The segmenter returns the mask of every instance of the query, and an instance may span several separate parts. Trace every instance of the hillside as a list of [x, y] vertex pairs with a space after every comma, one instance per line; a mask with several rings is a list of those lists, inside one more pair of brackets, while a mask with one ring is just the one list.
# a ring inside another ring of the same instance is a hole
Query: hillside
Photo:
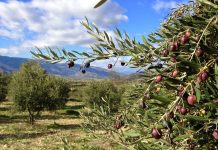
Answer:
[[[44, 62], [40, 62], [41, 66], [50, 74], [51, 74], [64, 77], [79, 78], [105, 78], [109, 77], [112, 73], [110, 70], [102, 69], [104, 68], [95, 67], [91, 66], [91, 67], [86, 69], [86, 74], [81, 74], [80, 69], [80, 65], [76, 64], [75, 65], [73, 68], [69, 69], [66, 64], [66, 63], [51, 64]], [[20, 66], [20, 65], [29, 60], [31, 60], [32, 59], [20, 58], [14, 57], [0, 56], [0, 70], [6, 72], [13, 72], [18, 70]], [[121, 75], [122, 74], [116, 73], [117, 75]], [[114, 75], [114, 72], [113, 73]]]

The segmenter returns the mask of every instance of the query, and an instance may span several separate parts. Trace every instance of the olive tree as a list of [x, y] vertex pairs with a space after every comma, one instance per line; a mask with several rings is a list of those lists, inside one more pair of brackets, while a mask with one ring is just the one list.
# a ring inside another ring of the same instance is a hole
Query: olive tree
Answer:
[[49, 75], [50, 76], [47, 76], [45, 83], [46, 85], [47, 93], [44, 98], [45, 103], [45, 107], [46, 109], [51, 111], [59, 109], [63, 107], [67, 101], [68, 97], [68, 94], [70, 90], [69, 82], [65, 79], [60, 77], [57, 77]]
[[108, 107], [109, 107], [111, 112], [117, 112], [120, 104], [121, 99], [121, 95], [122, 95], [116, 85], [109, 80], [104, 80], [106, 81], [93, 81], [89, 83], [88, 84], [83, 90], [83, 99], [86, 105], [87, 106], [91, 108], [98, 107], [98, 108], [102, 107], [104, 109]]
[[32, 125], [33, 124], [36, 116], [40, 111], [47, 110], [55, 110], [61, 107], [65, 104], [68, 92], [68, 87], [65, 82], [58, 78], [48, 76], [43, 68], [38, 64], [34, 62], [30, 61], [30, 62], [25, 63], [21, 66], [19, 71], [14, 73], [12, 77], [11, 81], [9, 85], [9, 96], [14, 102], [15, 108], [16, 108], [20, 111], [28, 111], [29, 117], [29, 121]]
[[40, 67], [40, 65], [33, 62], [27, 62], [21, 66], [19, 71], [13, 74], [12, 77], [11, 81], [9, 85], [9, 96], [14, 102], [15, 107], [19, 110], [22, 111], [28, 111], [29, 117], [29, 121], [32, 125], [34, 122], [35, 114], [44, 109], [44, 107], [43, 103], [44, 97], [47, 94], [47, 90], [45, 84], [44, 85], [46, 78], [46, 71]]
[[[147, 86], [142, 85], [133, 89], [136, 95], [135, 103], [123, 109], [123, 113], [116, 116], [110, 116], [106, 113], [100, 112], [95, 117], [95, 121], [99, 122], [98, 124], [90, 120], [89, 124], [93, 126], [100, 126], [120, 138], [116, 138], [110, 134], [111, 139], [123, 145], [128, 149], [188, 149], [192, 150], [196, 148], [201, 149], [218, 149], [218, 106], [218, 49], [218, 0], [197, 0], [192, 1], [185, 5], [180, 5], [169, 14], [167, 19], [162, 23], [158, 31], [151, 34], [146, 38], [142, 35], [142, 42], [136, 41], [134, 37], [132, 40], [126, 32], [122, 33], [119, 29], [115, 29], [116, 38], [112, 38], [107, 32], [100, 29], [94, 24], [87, 20], [82, 22], [88, 32], [98, 41], [91, 47], [93, 52], [87, 52], [67, 51], [63, 49], [61, 55], [50, 49], [50, 55], [46, 55], [40, 50], [31, 53], [36, 57], [40, 59], [45, 59], [54, 62], [70, 58], [75, 61], [83, 59], [90, 62], [102, 59], [108, 59], [112, 57], [118, 58], [127, 56], [132, 59], [125, 64], [130, 67], [142, 68], [145, 72], [143, 76], [148, 78], [146, 79]], [[113, 68], [112, 64], [108, 64], [108, 69]], [[99, 6], [105, 2], [107, 0], [101, 0]], [[159, 92], [161, 87], [166, 93]], [[114, 128], [111, 126], [115, 121]]]

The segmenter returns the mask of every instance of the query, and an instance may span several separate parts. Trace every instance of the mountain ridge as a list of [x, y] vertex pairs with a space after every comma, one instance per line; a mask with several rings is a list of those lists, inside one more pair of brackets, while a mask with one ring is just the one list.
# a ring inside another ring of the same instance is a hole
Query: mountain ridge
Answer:
[[32, 59], [26, 58], [13, 57], [5, 56], [1, 56], [0, 54], [0, 70], [6, 72], [10, 73], [19, 70], [20, 65], [28, 61], [35, 61], [40, 63], [40, 64], [48, 73], [49, 74], [65, 77], [74, 78], [108, 78], [111, 74], [119, 76], [123, 75], [122, 74], [102, 68], [93, 66], [89, 67], [91, 68], [86, 68], [86, 74], [82, 74], [80, 71], [81, 66], [79, 64], [75, 64], [74, 67], [73, 67], [69, 69], [66, 63], [63, 63], [51, 64], [44, 61], [40, 61]]

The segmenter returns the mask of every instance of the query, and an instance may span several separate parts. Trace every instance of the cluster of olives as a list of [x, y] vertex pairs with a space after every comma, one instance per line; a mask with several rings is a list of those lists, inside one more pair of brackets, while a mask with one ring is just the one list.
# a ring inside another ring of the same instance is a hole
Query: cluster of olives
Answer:
[[[108, 64], [107, 68], [110, 69], [112, 69], [113, 65], [112, 64]], [[120, 66], [125, 66], [126, 63], [124, 62], [119, 63], [122, 65]]]
[[[192, 32], [188, 31], [182, 36], [181, 35], [180, 43], [177, 42], [179, 41], [175, 41], [171, 43], [169, 49], [167, 49], [161, 52], [160, 54], [165, 57], [168, 57], [170, 51], [173, 52], [177, 51], [179, 48], [179, 44], [186, 44], [188, 41], [191, 35], [191, 33]], [[201, 69], [196, 75], [196, 78], [195, 83], [198, 82], [202, 82], [208, 79], [209, 78], [208, 73], [205, 69]], [[192, 89], [192, 94], [186, 96], [187, 103], [191, 106], [193, 106], [196, 104], [197, 100], [196, 95], [195, 97], [196, 92], [195, 89]], [[173, 118], [174, 115], [173, 112], [170, 112], [170, 113], [166, 115], [166, 119], [164, 119], [162, 124], [163, 128], [167, 129], [171, 129], [172, 127], [172, 125], [170, 121], [168, 120], [169, 118]], [[162, 136], [162, 132], [160, 129], [156, 128], [152, 128], [151, 133], [152, 137], [156, 139], [160, 139]], [[176, 107], [178, 112], [182, 115], [186, 115], [189, 111], [189, 109], [183, 106], [179, 105]], [[200, 48], [197, 48], [195, 51], [195, 55], [198, 57], [202, 57], [204, 54], [204, 50]], [[177, 90], [178, 95], [182, 97], [183, 98], [184, 94], [187, 94], [183, 87], [179, 86]], [[171, 77], [174, 78], [178, 77], [179, 73], [180, 73], [179, 70], [176, 69], [171, 72]], [[163, 76], [160, 74], [159, 74], [155, 77], [154, 82], [159, 83], [163, 80]], [[195, 146], [196, 145], [192, 142], [189, 142], [188, 145], [188, 149], [190, 150], [194, 150]], [[217, 141], [218, 139], [218, 130], [214, 130], [213, 134], [212, 135]], [[176, 56], [174, 56], [170, 58], [172, 63], [176, 63]]]
[[[84, 65], [83, 70], [82, 68], [81, 73], [85, 74], [86, 72], [85, 68], [89, 68], [90, 66], [90, 62], [86, 62]], [[68, 68], [71, 68], [75, 66], [73, 65], [75, 65], [73, 60], [68, 60], [68, 64], [67, 62]], [[107, 68], [110, 69], [112, 69], [113, 65], [112, 64], [108, 64]], [[121, 62], [121, 66], [125, 66], [126, 63], [125, 62]]]
[[[90, 66], [90, 62], [86, 62], [84, 65], [84, 66], [82, 70], [81, 71], [82, 74], [85, 74], [86, 72], [86, 70], [84, 68], [89, 68]], [[67, 62], [68, 68], [70, 68], [74, 67], [74, 61], [72, 60], [68, 60], [68, 64]]]

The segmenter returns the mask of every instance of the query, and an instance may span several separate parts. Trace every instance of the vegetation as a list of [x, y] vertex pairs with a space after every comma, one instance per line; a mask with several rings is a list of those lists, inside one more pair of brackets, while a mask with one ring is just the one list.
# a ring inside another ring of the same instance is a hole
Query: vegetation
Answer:
[[21, 66], [20, 71], [17, 72], [12, 75], [12, 77], [11, 81], [9, 85], [9, 96], [14, 102], [15, 108], [16, 108], [20, 111], [28, 111], [29, 115], [29, 122], [33, 125], [36, 115], [39, 115], [40, 111], [47, 109], [50, 110], [55, 110], [60, 107], [63, 106], [66, 101], [66, 99], [68, 92], [68, 88], [66, 84], [60, 79], [52, 77], [50, 77], [46, 74], [45, 70], [40, 67], [40, 65], [34, 62], [27, 62]]
[[7, 91], [8, 85], [10, 79], [10, 75], [6, 74], [2, 72], [0, 72], [0, 101], [5, 99], [7, 95]]
[[97, 107], [98, 108], [103, 107], [105, 110], [105, 106], [106, 107], [110, 108], [111, 112], [115, 112], [118, 111], [121, 99], [121, 95], [118, 89], [112, 82], [108, 81], [92, 81], [86, 86], [83, 92], [83, 99], [87, 107], [93, 108]]
[[[83, 131], [81, 127], [84, 118], [80, 118], [80, 114], [83, 110], [84, 104], [81, 100], [87, 98], [82, 91], [88, 87], [89, 87], [90, 83], [97, 83], [96, 82], [87, 80], [85, 81], [77, 80], [79, 81], [67, 81], [66, 88], [71, 87], [71, 92], [67, 95], [62, 95], [62, 100], [69, 96], [74, 99], [68, 99], [66, 104], [62, 107], [60, 107], [58, 99], [56, 99], [59, 90], [56, 90], [55, 87], [58, 89], [59, 85], [64, 84], [66, 83], [64, 79], [51, 76], [47, 76], [45, 82], [45, 86], [51, 90], [51, 91], [55, 90], [56, 92], [51, 92], [51, 93], [47, 90], [49, 97], [52, 97], [53, 101], [50, 101], [49, 105], [56, 109], [55, 113], [51, 112], [49, 107], [42, 111], [40, 111], [40, 116], [36, 121], [35, 119], [33, 125], [28, 124], [24, 121], [29, 115], [28, 111], [20, 111], [18, 114], [17, 111], [13, 111], [14, 105], [14, 101], [8, 100], [1, 103], [0, 108], [0, 120], [1, 124], [0, 133], [0, 147], [6, 149], [28, 149], [30, 146], [36, 149], [80, 149], [84, 150], [95, 149], [110, 149], [112, 148], [121, 149], [123, 148], [113, 142], [104, 140], [105, 135], [101, 133], [97, 134], [97, 137], [89, 134]], [[78, 95], [74, 95], [74, 92], [79, 93], [77, 91], [81, 92], [79, 96], [80, 100], [78, 99]], [[100, 83], [109, 83], [111, 82], [105, 81], [97, 81]], [[117, 84], [113, 83], [113, 87], [117, 89]], [[62, 94], [66, 91], [69, 91], [61, 88], [64, 92], [60, 91]], [[33, 63], [33, 66], [37, 65], [39, 68], [38, 64]], [[96, 91], [96, 94], [100, 94], [100, 93]], [[47, 108], [47, 101], [45, 104]], [[76, 88], [76, 91], [72, 90]], [[13, 83], [11, 81], [10, 85]]]
[[[148, 38], [142, 37], [143, 42], [138, 42], [134, 39], [130, 39], [127, 33], [122, 34], [118, 28], [115, 32], [117, 36], [114, 40], [105, 31], [101, 31], [95, 24], [90, 24], [87, 20], [81, 23], [87, 28], [89, 33], [99, 42], [92, 47], [93, 53], [70, 51], [63, 50], [61, 55], [57, 54], [54, 50], [50, 50], [50, 55], [43, 54], [41, 50], [32, 53], [35, 57], [55, 62], [70, 58], [75, 61], [81, 59], [87, 58], [87, 62], [91, 63], [92, 61], [114, 57], [131, 57], [130, 61], [125, 63], [130, 67], [148, 68], [145, 72], [144, 76], [149, 78], [145, 81], [147, 85], [142, 91], [139, 87], [135, 94], [136, 100], [140, 107], [137, 105], [126, 106], [121, 108], [122, 113], [115, 116], [109, 115], [109, 110], [102, 110], [100, 111], [94, 110], [87, 119], [88, 125], [95, 129], [104, 129], [111, 132], [108, 137], [129, 149], [194, 149], [217, 149], [218, 139], [217, 101], [218, 85], [217, 49], [218, 47], [218, 0], [198, 0], [191, 2], [189, 4], [180, 6], [169, 14], [168, 19], [163, 23], [158, 31], [149, 35]], [[167, 94], [163, 93], [160, 89], [167, 89]], [[108, 69], [113, 68], [112, 64], [108, 64]], [[102, 0], [96, 8], [106, 1]]]
[[[78, 102], [68, 101], [65, 106], [61, 109], [57, 110], [55, 114], [48, 111], [43, 111], [40, 118], [35, 121], [34, 125], [27, 124], [24, 120], [28, 116], [28, 112], [20, 112], [18, 113], [10, 111], [13, 106], [13, 102], [9, 101], [3, 101], [0, 106], [0, 149], [8, 150], [25, 149], [32, 149], [41, 150], [46, 149], [50, 150], [65, 149], [81, 150], [100, 149], [98, 150], [107, 149], [111, 149], [118, 146], [100, 138], [101, 137], [94, 137], [84, 132], [80, 126], [83, 120], [79, 116], [72, 114], [68, 114], [68, 110], [80, 111], [82, 109], [78, 107], [84, 103]], [[55, 120], [55, 125], [54, 122], [54, 118]]]
[[57, 77], [51, 76], [47, 76], [45, 83], [46, 85], [47, 93], [44, 97], [44, 101], [48, 101], [44, 103], [46, 109], [51, 111], [59, 109], [63, 107], [67, 101], [67, 100], [69, 96], [70, 88], [69, 81], [68, 81], [65, 79]]

